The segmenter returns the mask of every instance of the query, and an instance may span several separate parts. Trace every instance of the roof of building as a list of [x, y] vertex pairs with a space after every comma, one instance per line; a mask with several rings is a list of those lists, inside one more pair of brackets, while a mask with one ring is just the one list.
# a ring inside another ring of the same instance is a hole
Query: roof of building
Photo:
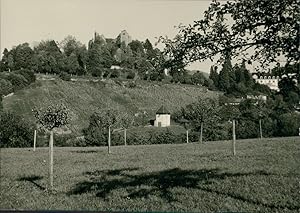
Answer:
[[171, 114], [166, 108], [165, 106], [161, 106], [156, 113], [157, 114]]

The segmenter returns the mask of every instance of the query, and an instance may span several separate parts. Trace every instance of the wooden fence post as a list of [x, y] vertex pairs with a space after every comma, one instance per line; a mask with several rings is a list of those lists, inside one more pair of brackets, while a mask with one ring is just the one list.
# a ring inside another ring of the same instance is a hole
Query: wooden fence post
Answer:
[[126, 133], [127, 129], [124, 129], [124, 141], [126, 147], [127, 145], [127, 134]]
[[187, 129], [186, 132], [186, 142], [189, 143], [189, 133]]
[[50, 134], [49, 149], [49, 156], [50, 158], [49, 163], [50, 169], [49, 167], [49, 172], [50, 188], [52, 191], [53, 187], [53, 130], [51, 130]]
[[33, 151], [36, 151], [36, 140], [37, 134], [37, 130], [34, 130], [34, 138]]
[[260, 139], [264, 138], [263, 137], [262, 132], [262, 123], [261, 119], [259, 119], [259, 123], [260, 133]]
[[201, 126], [200, 135], [200, 143], [203, 143], [203, 122], [201, 122]]
[[236, 147], [235, 146], [236, 140], [235, 125], [235, 120], [233, 120], [233, 136], [232, 149], [234, 157], [236, 154]]
[[108, 151], [109, 155], [111, 152], [110, 148], [111, 144], [111, 134], [110, 127], [109, 125], [108, 132]]

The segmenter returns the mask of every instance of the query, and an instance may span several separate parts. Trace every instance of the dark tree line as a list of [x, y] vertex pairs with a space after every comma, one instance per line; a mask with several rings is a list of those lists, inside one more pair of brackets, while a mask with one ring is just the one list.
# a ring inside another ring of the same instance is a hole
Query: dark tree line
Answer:
[[3, 56], [0, 65], [0, 71], [12, 71], [22, 69], [28, 69], [38, 73], [45, 73], [61, 75], [67, 74], [70, 75], [88, 75], [104, 77], [109, 76], [113, 73], [113, 77], [121, 75], [115, 70], [110, 70], [112, 65], [119, 66], [127, 71], [129, 76], [128, 78], [132, 78], [133, 73], [139, 78], [151, 80], [161, 80], [163, 76], [164, 65], [165, 61], [161, 51], [153, 47], [151, 43], [147, 38], [144, 43], [135, 39], [127, 45], [120, 41], [120, 36], [116, 39], [107, 39], [95, 32], [94, 38], [90, 40], [87, 47], [72, 36], [67, 36], [64, 40], [59, 43], [53, 40], [42, 41], [32, 49], [28, 43], [18, 45], [10, 50], [4, 48]]
[[241, 64], [236, 64], [232, 66], [230, 57], [228, 56], [223, 62], [221, 70], [218, 73], [217, 67], [212, 65], [209, 77], [213, 82], [215, 89], [222, 91], [226, 94], [230, 96], [237, 96], [242, 97], [248, 95], [257, 95], [261, 94], [270, 95], [271, 91], [267, 86], [256, 83], [252, 77], [251, 73], [246, 69], [246, 63], [245, 59]]

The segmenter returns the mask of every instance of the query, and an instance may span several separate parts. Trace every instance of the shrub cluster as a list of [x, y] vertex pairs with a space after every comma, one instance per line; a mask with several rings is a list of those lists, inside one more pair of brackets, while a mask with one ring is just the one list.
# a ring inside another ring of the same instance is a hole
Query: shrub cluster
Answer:
[[8, 112], [4, 112], [0, 113], [0, 147], [28, 147], [32, 146], [33, 142], [33, 129], [30, 127], [31, 125], [23, 120], [20, 117]]
[[59, 76], [62, 80], [66, 81], [70, 81], [71, 79], [71, 75], [65, 72], [61, 72]]
[[26, 69], [23, 69], [19, 70], [11, 72], [1, 72], [0, 75], [0, 95], [6, 95], [12, 92], [16, 92], [18, 90], [22, 89], [32, 83], [36, 81], [35, 76], [33, 71]]
[[[186, 133], [179, 133], [168, 128], [150, 128], [149, 130], [143, 129], [142, 131], [128, 130], [127, 131], [126, 143], [129, 145], [141, 145], [162, 144], [177, 144], [186, 142]], [[90, 127], [84, 130], [85, 142], [85, 146], [107, 146], [107, 133], [98, 128], [94, 128], [90, 126]], [[124, 145], [124, 136], [123, 132], [116, 132], [111, 135], [111, 145]], [[189, 141], [194, 142], [198, 141], [200, 135], [196, 132], [189, 132]]]

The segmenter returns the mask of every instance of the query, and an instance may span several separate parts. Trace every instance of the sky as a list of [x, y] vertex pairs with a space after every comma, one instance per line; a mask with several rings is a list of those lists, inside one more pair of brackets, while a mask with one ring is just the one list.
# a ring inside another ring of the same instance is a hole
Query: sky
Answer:
[[[107, 38], [116, 38], [121, 31], [125, 29], [130, 34], [132, 38], [143, 41], [147, 38], [154, 44], [159, 36], [167, 36], [172, 39], [178, 31], [175, 27], [181, 24], [187, 25], [202, 18], [205, 10], [209, 7], [210, 0], [0, 0], [1, 4], [1, 54], [4, 48], [10, 49], [14, 46], [26, 42], [33, 45], [42, 40], [54, 39], [59, 42], [68, 35], [73, 35], [78, 40], [87, 45], [88, 41], [92, 38], [95, 31], [103, 35]], [[187, 68], [191, 69], [196, 69], [208, 72], [212, 63], [208, 61], [203, 63], [196, 63]]]

